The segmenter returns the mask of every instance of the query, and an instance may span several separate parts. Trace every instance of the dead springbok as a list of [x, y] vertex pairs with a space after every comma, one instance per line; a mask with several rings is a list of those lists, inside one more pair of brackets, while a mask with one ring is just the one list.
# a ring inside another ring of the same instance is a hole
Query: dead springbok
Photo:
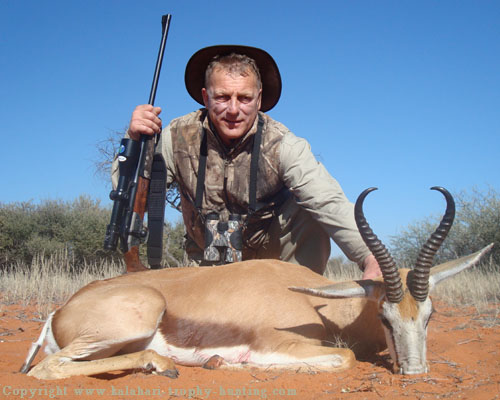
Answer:
[[[94, 375], [116, 370], [145, 369], [171, 377], [177, 377], [176, 363], [183, 365], [230, 368], [248, 366], [286, 368], [302, 366], [327, 371], [338, 371], [354, 366], [356, 356], [377, 352], [388, 347], [394, 363], [394, 371], [406, 374], [427, 372], [426, 355], [427, 325], [433, 310], [428, 292], [439, 282], [473, 265], [490, 249], [491, 245], [472, 255], [431, 268], [432, 260], [452, 224], [455, 208], [451, 195], [444, 188], [435, 188], [445, 195], [447, 202], [446, 212], [439, 226], [423, 248], [413, 270], [397, 270], [389, 253], [372, 232], [363, 215], [362, 206], [364, 199], [373, 188], [365, 190], [359, 197], [355, 208], [356, 220], [362, 236], [377, 259], [383, 272], [382, 279], [334, 283], [304, 267], [275, 260], [255, 260], [209, 268], [183, 268], [145, 271], [91, 283], [74, 294], [65, 305], [50, 316], [44, 326], [38, 342], [33, 345], [21, 370], [27, 372], [38, 349], [46, 338], [46, 352], [50, 354], [27, 374], [42, 379], [55, 379], [78, 375]], [[346, 342], [351, 349], [331, 347], [337, 336]]]

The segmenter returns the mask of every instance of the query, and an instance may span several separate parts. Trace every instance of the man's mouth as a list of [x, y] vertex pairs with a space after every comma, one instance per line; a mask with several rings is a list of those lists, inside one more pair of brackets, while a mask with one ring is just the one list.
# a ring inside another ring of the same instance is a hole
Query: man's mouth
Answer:
[[229, 120], [225, 119], [224, 121], [229, 128], [234, 128], [239, 126], [239, 123], [240, 125], [242, 121], [238, 120], [232, 121], [234, 120]]

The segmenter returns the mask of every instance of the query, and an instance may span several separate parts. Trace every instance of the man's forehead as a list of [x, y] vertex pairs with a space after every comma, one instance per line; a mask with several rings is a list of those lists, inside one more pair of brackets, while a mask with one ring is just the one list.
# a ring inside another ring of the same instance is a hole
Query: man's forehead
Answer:
[[211, 88], [214, 91], [220, 92], [233, 91], [238, 88], [238, 92], [253, 92], [258, 89], [258, 85], [256, 79], [253, 75], [243, 75], [235, 74], [224, 71], [214, 71], [215, 73], [210, 76], [209, 82], [207, 82], [207, 86]]
[[209, 79], [213, 79], [214, 76], [228, 76], [235, 79], [242, 77], [244, 78], [249, 77], [253, 77], [256, 81], [257, 77], [253, 70], [249, 67], [242, 69], [238, 69], [230, 68], [229, 66], [219, 65], [212, 70], [209, 76]]

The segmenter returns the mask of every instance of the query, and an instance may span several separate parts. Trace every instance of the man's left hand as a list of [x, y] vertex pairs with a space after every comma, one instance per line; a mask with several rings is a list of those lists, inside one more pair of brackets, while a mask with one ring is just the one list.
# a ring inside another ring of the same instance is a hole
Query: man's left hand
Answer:
[[373, 279], [383, 275], [380, 269], [379, 265], [377, 261], [373, 255], [368, 255], [363, 262], [364, 270], [362, 279]]

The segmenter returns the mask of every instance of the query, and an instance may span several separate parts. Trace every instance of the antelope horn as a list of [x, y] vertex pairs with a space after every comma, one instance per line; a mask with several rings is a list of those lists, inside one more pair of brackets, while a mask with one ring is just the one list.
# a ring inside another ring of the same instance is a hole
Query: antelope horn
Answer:
[[409, 286], [410, 293], [416, 301], [423, 302], [427, 298], [429, 291], [429, 277], [434, 257], [436, 253], [446, 237], [453, 223], [455, 212], [455, 203], [452, 196], [447, 190], [442, 187], [432, 187], [431, 190], [436, 190], [440, 192], [445, 196], [447, 204], [446, 211], [438, 227], [421, 249], [418, 256], [415, 267], [413, 270]]
[[367, 194], [378, 189], [373, 187], [367, 189], [360, 194], [355, 204], [355, 218], [358, 229], [365, 243], [376, 259], [381, 269], [386, 290], [386, 296], [389, 302], [393, 303], [397, 303], [401, 302], [403, 295], [401, 277], [393, 259], [388, 250], [373, 232], [367, 222], [364, 215], [362, 207], [365, 198]]

